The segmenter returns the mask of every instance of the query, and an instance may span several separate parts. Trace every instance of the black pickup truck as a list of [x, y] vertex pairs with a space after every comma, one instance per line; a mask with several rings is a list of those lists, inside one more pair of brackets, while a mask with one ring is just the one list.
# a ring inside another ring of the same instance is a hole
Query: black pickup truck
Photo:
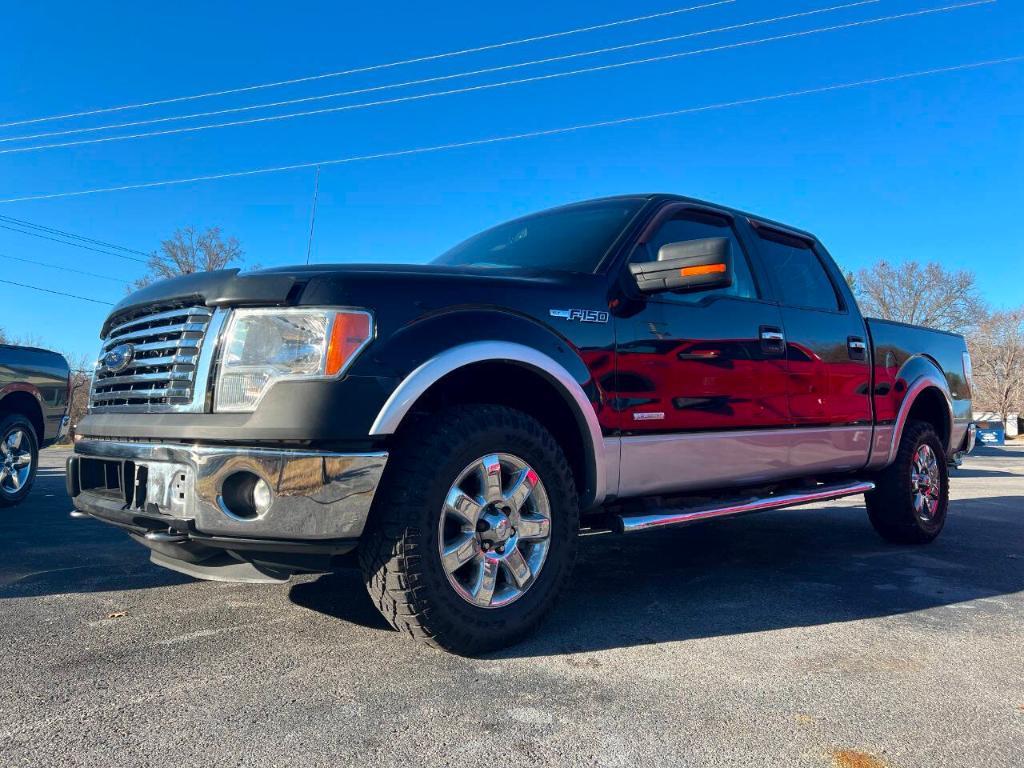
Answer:
[[0, 344], [0, 508], [19, 504], [28, 494], [35, 480], [39, 450], [51, 444], [64, 435], [67, 428], [67, 413], [71, 382], [68, 362], [58, 353], [40, 348]]
[[153, 562], [200, 578], [280, 582], [297, 572], [321, 572], [359, 561], [372, 600], [395, 628], [441, 648], [471, 654], [515, 642], [538, 623], [570, 577], [580, 525], [626, 533], [865, 493], [869, 518], [882, 537], [901, 544], [923, 544], [937, 537], [947, 516], [949, 463], [972, 447], [970, 361], [961, 336], [863, 318], [840, 271], [815, 236], [747, 213], [672, 195], [635, 195], [574, 204], [508, 222], [470, 238], [427, 265], [322, 265], [242, 273], [232, 270], [186, 276], [152, 285], [122, 300], [103, 325], [101, 355], [67, 475], [76, 513], [115, 524], [150, 549]]

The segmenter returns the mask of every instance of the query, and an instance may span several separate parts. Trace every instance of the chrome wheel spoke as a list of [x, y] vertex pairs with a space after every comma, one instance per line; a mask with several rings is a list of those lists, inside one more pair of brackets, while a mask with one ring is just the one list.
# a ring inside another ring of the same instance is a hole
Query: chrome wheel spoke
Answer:
[[531, 468], [527, 467], [519, 471], [514, 479], [511, 487], [505, 499], [512, 512], [518, 514], [526, 502], [530, 497], [539, 479], [535, 471]]
[[520, 517], [517, 527], [517, 532], [520, 540], [528, 541], [548, 539], [550, 532], [550, 520], [546, 518], [532, 515], [528, 517]]
[[476, 557], [480, 551], [477, 537], [473, 534], [466, 533], [462, 538], [447, 546], [444, 551], [442, 558], [446, 572], [453, 573]]
[[481, 460], [479, 468], [481, 493], [486, 502], [494, 503], [504, 499], [502, 484], [502, 473], [500, 460], [497, 455], [487, 455]]
[[528, 584], [532, 577], [532, 573], [528, 564], [518, 548], [513, 548], [505, 557], [502, 564], [511, 582], [515, 584], [519, 589], [524, 589]]
[[15, 455], [12, 461], [13, 466], [18, 468], [28, 466], [31, 464], [31, 454], [28, 452], [23, 452]]
[[16, 430], [10, 434], [7, 440], [7, 448], [16, 450], [20, 448], [23, 437], [23, 434], [21, 430]]
[[486, 557], [482, 563], [477, 578], [470, 591], [472, 602], [481, 607], [489, 607], [495, 591], [499, 568], [498, 561]]
[[11, 471], [9, 474], [10, 485], [12, 486], [14, 491], [20, 490], [22, 483], [21, 479], [18, 472]]
[[471, 497], [455, 485], [449, 492], [445, 504], [445, 511], [460, 519], [463, 525], [469, 527], [475, 527], [485, 504], [480, 499]]

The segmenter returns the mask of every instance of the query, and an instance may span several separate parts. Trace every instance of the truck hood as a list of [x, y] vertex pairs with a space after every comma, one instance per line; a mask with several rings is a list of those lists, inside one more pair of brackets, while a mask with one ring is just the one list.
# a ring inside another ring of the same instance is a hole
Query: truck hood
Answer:
[[341, 285], [346, 287], [344, 295], [360, 294], [379, 295], [381, 290], [418, 287], [425, 293], [442, 283], [454, 286], [462, 283], [467, 289], [474, 283], [479, 292], [499, 294], [503, 289], [514, 286], [567, 285], [583, 276], [579, 274], [533, 269], [393, 264], [319, 264], [303, 266], [280, 267], [244, 273], [237, 269], [230, 269], [197, 273], [159, 281], [129, 295], [115, 306], [102, 328], [101, 335], [105, 335], [110, 327], [137, 309], [154, 305], [190, 303], [211, 306], [284, 306], [340, 302], [333, 296]]

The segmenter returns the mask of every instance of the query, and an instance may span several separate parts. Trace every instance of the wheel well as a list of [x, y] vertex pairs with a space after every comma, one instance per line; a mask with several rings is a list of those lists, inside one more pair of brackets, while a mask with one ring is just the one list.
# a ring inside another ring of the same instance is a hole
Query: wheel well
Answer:
[[580, 495], [585, 496], [593, 493], [594, 482], [590, 456], [584, 441], [584, 429], [579, 422], [575, 410], [552, 382], [540, 373], [523, 365], [505, 361], [486, 361], [461, 367], [438, 380], [417, 400], [413, 409], [416, 413], [429, 413], [453, 405], [477, 403], [495, 404], [517, 409], [534, 417], [550, 431], [566, 455]]
[[31, 423], [36, 433], [37, 441], [42, 442], [45, 436], [44, 431], [45, 427], [41, 408], [33, 395], [25, 391], [15, 391], [4, 397], [0, 402], [0, 416], [16, 413], [25, 416]]
[[951, 427], [948, 402], [940, 390], [936, 387], [930, 387], [920, 392], [914, 401], [908, 414], [908, 421], [922, 421], [932, 425], [948, 451], [951, 432]]

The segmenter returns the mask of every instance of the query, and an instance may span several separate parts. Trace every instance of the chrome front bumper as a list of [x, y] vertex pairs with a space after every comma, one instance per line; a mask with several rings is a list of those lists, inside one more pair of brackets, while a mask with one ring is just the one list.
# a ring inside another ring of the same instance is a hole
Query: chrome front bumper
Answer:
[[[214, 537], [313, 542], [327, 540], [356, 539], [361, 535], [387, 460], [387, 453], [342, 454], [300, 450], [120, 442], [84, 439], [76, 443], [74, 455], [68, 459], [68, 490], [78, 511], [129, 529], [168, 530]], [[272, 503], [262, 514], [245, 518], [232, 514], [222, 498], [225, 480], [239, 472], [253, 473], [267, 482], [274, 493]]]

